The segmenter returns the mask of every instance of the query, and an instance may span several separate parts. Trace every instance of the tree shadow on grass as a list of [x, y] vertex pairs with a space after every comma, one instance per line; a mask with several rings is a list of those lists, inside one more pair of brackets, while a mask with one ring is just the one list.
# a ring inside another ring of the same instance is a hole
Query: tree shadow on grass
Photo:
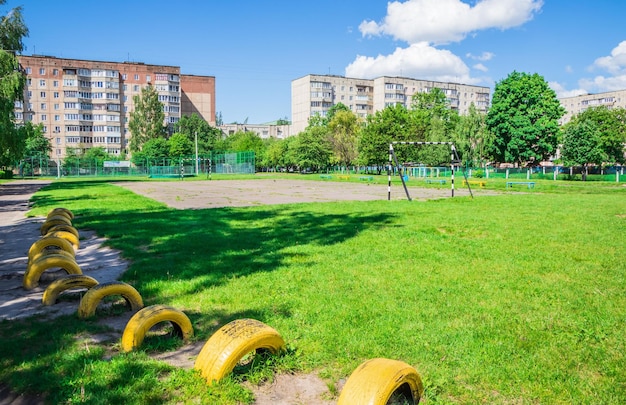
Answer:
[[83, 212], [77, 222], [77, 226], [94, 229], [98, 234], [105, 236], [112, 247], [120, 250], [132, 263], [123, 279], [132, 283], [147, 298], [167, 295], [163, 281], [190, 281], [188, 295], [204, 289], [221, 285], [230, 279], [255, 273], [272, 271], [283, 265], [293, 255], [299, 255], [302, 261], [310, 260], [306, 256], [306, 249], [294, 253], [293, 248], [297, 246], [315, 246], [324, 248], [343, 242], [357, 235], [362, 231], [387, 225], [391, 222], [392, 215], [387, 213], [341, 212], [327, 212], [323, 209], [315, 209], [305, 204], [244, 208], [231, 208], [200, 210], [175, 210], [167, 209], [145, 212], [130, 210], [109, 213]]

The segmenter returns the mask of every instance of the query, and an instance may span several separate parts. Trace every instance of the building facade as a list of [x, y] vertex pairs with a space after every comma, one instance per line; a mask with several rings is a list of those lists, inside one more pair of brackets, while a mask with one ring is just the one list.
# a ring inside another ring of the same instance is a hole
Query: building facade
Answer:
[[570, 121], [572, 117], [584, 111], [589, 108], [594, 107], [604, 106], [610, 109], [615, 108], [626, 108], [626, 90], [618, 90], [602, 93], [581, 95], [572, 97], [559, 98], [561, 105], [565, 108], [566, 112], [559, 122], [561, 125]]
[[309, 118], [315, 115], [325, 116], [329, 109], [334, 105], [341, 103], [345, 105], [359, 117], [364, 118], [391, 105], [400, 104], [410, 108], [412, 96], [417, 93], [428, 92], [434, 88], [441, 89], [447, 97], [451, 107], [461, 114], [466, 114], [472, 102], [479, 111], [487, 112], [490, 101], [490, 88], [488, 87], [414, 79], [410, 78], [382, 76], [371, 80], [331, 75], [308, 75], [292, 81], [291, 87], [292, 95], [292, 134], [297, 134], [306, 128]]
[[124, 62], [114, 62], [68, 59], [37, 55], [27, 56], [22, 55], [18, 58], [27, 80], [23, 101], [15, 104], [16, 123], [30, 122], [43, 125], [44, 133], [51, 141], [52, 148], [51, 159], [64, 158], [70, 148], [85, 151], [94, 147], [103, 147], [108, 154], [118, 155], [128, 152], [128, 143], [131, 135], [128, 129], [130, 114], [134, 108], [133, 97], [141, 94], [141, 89], [149, 85], [154, 86], [162, 103], [165, 117], [164, 123], [170, 130], [181, 116], [197, 113], [211, 124], [215, 125], [215, 78], [211, 76], [199, 76], [181, 75], [180, 67]]
[[218, 127], [226, 137], [234, 134], [237, 132], [254, 132], [262, 139], [267, 139], [271, 138], [280, 139], [284, 139], [290, 136], [291, 125], [283, 125], [268, 123], [270, 124], [225, 124]]

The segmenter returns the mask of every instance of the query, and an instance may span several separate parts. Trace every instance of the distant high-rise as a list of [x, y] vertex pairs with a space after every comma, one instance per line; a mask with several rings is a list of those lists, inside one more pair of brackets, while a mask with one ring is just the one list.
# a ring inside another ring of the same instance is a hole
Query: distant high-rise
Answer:
[[210, 124], [215, 126], [215, 76], [182, 75], [178, 66], [151, 65], [142, 63], [97, 61], [70, 59], [36, 55], [28, 56], [21, 55], [18, 59], [27, 76], [24, 101], [15, 104], [15, 115], [17, 123], [30, 122], [43, 125], [45, 135], [51, 140], [52, 148], [51, 158], [65, 158], [67, 147], [85, 151], [93, 147], [103, 147], [107, 153], [118, 155], [127, 148], [131, 135], [128, 129], [128, 124], [133, 107], [133, 96], [140, 94], [142, 88], [148, 85], [154, 86], [163, 105], [165, 117], [164, 125], [171, 129], [181, 116], [196, 113]]
[[324, 116], [332, 106], [341, 103], [345, 105], [358, 116], [364, 118], [390, 105], [401, 104], [409, 108], [411, 101], [411, 97], [416, 93], [427, 92], [436, 87], [444, 92], [452, 109], [457, 110], [461, 114], [466, 114], [472, 102], [479, 111], [486, 112], [490, 102], [490, 91], [488, 87], [397, 77], [382, 76], [372, 80], [330, 75], [308, 75], [292, 81], [291, 87], [292, 123], [292, 133], [296, 134], [307, 126], [309, 117], [316, 115]]

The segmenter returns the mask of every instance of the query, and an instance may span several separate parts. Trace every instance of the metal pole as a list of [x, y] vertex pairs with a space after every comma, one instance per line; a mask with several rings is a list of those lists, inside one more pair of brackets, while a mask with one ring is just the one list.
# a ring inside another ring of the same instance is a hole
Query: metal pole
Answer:
[[197, 131], [193, 134], [195, 134], [195, 162], [196, 160], [195, 169], [195, 173], [197, 177], [199, 173], [198, 162], [198, 142]]
[[454, 146], [451, 146], [451, 197], [454, 197]]
[[388, 171], [388, 202], [391, 198], [391, 174], [392, 162], [392, 158], [393, 144], [389, 144], [389, 152]]

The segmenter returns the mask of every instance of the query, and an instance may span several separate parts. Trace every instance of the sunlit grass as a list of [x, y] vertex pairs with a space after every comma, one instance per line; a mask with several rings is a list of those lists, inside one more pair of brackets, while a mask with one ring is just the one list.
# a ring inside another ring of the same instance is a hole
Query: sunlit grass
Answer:
[[[247, 208], [177, 211], [107, 183], [71, 182], [54, 184], [36, 195], [34, 214], [43, 214], [53, 206], [65, 206], [76, 212], [75, 226], [96, 230], [133, 262], [123, 279], [138, 288], [147, 304], [168, 304], [184, 310], [193, 321], [197, 340], [205, 340], [218, 328], [232, 319], [247, 317], [259, 319], [277, 329], [289, 344], [290, 351], [275, 362], [263, 360], [251, 380], [261, 380], [274, 370], [315, 370], [333, 383], [346, 376], [365, 359], [380, 357], [399, 359], [415, 366], [424, 378], [428, 403], [622, 403], [626, 401], [625, 341], [623, 337], [626, 315], [626, 189], [586, 184], [585, 192], [515, 193], [471, 199], [461, 198], [424, 202], [388, 201], [301, 204]], [[250, 393], [237, 384], [239, 376], [209, 389], [195, 372], [175, 369], [149, 359], [145, 352], [171, 348], [155, 340], [135, 355], [118, 355], [115, 342], [86, 351], [69, 337], [81, 330], [91, 331], [96, 325], [70, 317], [62, 321], [40, 322], [34, 319], [18, 327], [8, 322], [0, 324], [3, 367], [0, 379], [18, 390], [59, 391], [59, 401], [79, 401], [79, 395], [100, 395], [100, 386], [117, 388], [106, 397], [124, 403], [136, 403], [136, 392], [168, 402], [209, 400], [218, 404], [251, 401]], [[53, 346], [33, 343], [46, 329], [65, 337]], [[63, 370], [48, 370], [40, 365], [50, 360]], [[12, 338], [15, 329], [28, 339]], [[115, 377], [128, 371], [133, 379]]]

